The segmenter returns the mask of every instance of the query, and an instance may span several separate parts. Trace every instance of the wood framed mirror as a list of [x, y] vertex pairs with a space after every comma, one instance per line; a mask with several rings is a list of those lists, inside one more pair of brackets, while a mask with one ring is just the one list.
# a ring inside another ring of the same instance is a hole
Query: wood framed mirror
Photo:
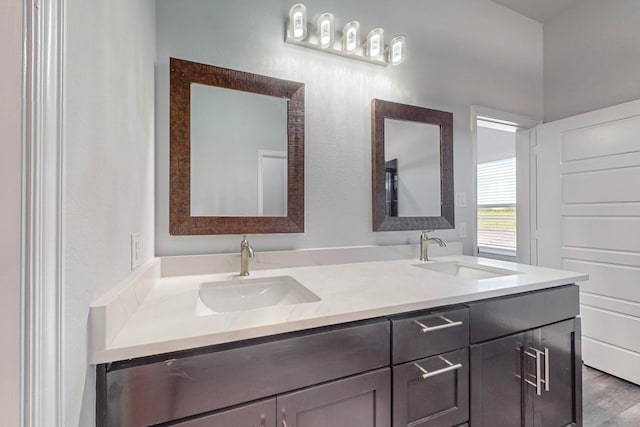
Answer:
[[453, 137], [453, 113], [374, 99], [372, 103], [372, 205], [373, 231], [426, 230], [454, 228]]
[[269, 233], [300, 233], [304, 231], [304, 84], [172, 58], [170, 65], [170, 235], [252, 234]]

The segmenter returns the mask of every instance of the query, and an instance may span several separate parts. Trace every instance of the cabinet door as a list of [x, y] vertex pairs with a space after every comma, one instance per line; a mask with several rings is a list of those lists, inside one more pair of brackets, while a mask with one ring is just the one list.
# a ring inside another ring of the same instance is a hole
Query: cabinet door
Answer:
[[532, 414], [527, 413], [525, 402], [525, 391], [522, 380], [524, 360], [524, 349], [527, 342], [527, 334], [519, 333], [503, 338], [471, 346], [470, 361], [471, 373], [470, 377], [471, 383], [471, 426], [476, 427], [490, 427], [505, 426], [514, 427], [523, 426]]
[[277, 426], [284, 427], [390, 427], [390, 369], [384, 369], [329, 383], [277, 397]]
[[276, 427], [276, 399], [270, 399], [256, 403], [242, 406], [229, 410], [224, 410], [217, 413], [193, 419], [188, 421], [169, 424], [176, 427]]
[[535, 395], [534, 402], [534, 423], [536, 427], [562, 427], [572, 425], [582, 425], [582, 390], [580, 342], [580, 319], [573, 319], [541, 328], [534, 331], [534, 348], [540, 353], [540, 369], [543, 380], [539, 396], [534, 388], [530, 388], [529, 392]]
[[469, 355], [468, 348], [408, 363], [393, 367], [393, 427], [449, 427], [466, 422], [469, 418]]

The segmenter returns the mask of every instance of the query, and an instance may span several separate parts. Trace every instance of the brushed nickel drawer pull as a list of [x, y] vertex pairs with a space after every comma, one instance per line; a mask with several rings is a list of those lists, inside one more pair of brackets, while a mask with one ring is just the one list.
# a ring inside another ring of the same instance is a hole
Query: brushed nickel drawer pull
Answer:
[[544, 349], [545, 367], [545, 378], [543, 381], [545, 385], [545, 391], [548, 392], [550, 391], [550, 372], [549, 374], [550, 369], [549, 354], [549, 349], [545, 347]]
[[459, 364], [454, 364], [450, 362], [442, 356], [438, 356], [441, 360], [445, 362], [448, 366], [444, 368], [434, 371], [429, 372], [421, 366], [416, 362], [413, 364], [422, 372], [422, 379], [426, 379], [448, 372], [456, 370], [462, 368], [462, 364], [458, 363]]
[[417, 320], [414, 320], [414, 323], [420, 327], [422, 333], [425, 333], [437, 330], [439, 330], [462, 325], [464, 323], [461, 321], [453, 321], [449, 319], [444, 316], [440, 315], [439, 318], [446, 322], [443, 324], [431, 327], [425, 325], [421, 322]]

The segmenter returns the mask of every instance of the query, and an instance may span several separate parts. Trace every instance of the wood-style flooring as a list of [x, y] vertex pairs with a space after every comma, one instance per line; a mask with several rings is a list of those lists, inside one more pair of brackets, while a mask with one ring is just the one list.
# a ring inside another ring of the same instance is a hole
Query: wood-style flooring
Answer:
[[584, 366], [583, 371], [583, 419], [584, 427], [640, 427], [640, 387], [592, 368]]

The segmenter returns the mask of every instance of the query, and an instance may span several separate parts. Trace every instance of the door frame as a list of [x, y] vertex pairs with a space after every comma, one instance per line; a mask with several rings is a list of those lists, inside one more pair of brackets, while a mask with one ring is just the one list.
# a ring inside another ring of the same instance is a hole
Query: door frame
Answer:
[[[518, 234], [518, 248], [525, 247], [524, 251], [518, 249], [516, 257], [483, 254], [483, 256], [510, 261], [516, 261], [524, 263], [530, 263], [529, 253], [530, 235], [527, 231], [531, 229], [530, 206], [532, 196], [536, 193], [531, 191], [531, 184], [536, 182], [530, 178], [531, 153], [534, 148], [531, 144], [530, 136], [527, 140], [529, 146], [523, 149], [519, 147], [524, 138], [517, 138], [516, 144], [517, 160], [517, 170], [524, 169], [521, 174], [517, 172], [518, 181], [517, 186], [518, 207], [517, 212]], [[471, 221], [473, 256], [479, 256], [477, 237], [477, 230], [478, 226], [477, 217], [477, 148], [478, 140], [477, 123], [478, 117], [488, 117], [493, 119], [515, 123], [519, 129], [518, 134], [522, 131], [535, 129], [543, 121], [536, 118], [477, 105], [472, 105], [470, 117], [471, 123], [471, 135], [472, 179], [471, 193], [469, 198], [471, 202], [470, 207], [474, 210]], [[524, 201], [522, 206], [520, 200]], [[535, 143], [535, 134], [533, 139]]]
[[64, 53], [64, 20], [65, 0], [54, 0], [43, 2], [23, 0], [24, 45], [23, 50], [23, 188], [22, 265], [21, 374], [21, 427], [61, 427], [65, 425], [64, 400], [66, 395], [64, 385], [64, 250], [63, 227], [64, 212], [63, 175], [64, 104], [63, 97]]

